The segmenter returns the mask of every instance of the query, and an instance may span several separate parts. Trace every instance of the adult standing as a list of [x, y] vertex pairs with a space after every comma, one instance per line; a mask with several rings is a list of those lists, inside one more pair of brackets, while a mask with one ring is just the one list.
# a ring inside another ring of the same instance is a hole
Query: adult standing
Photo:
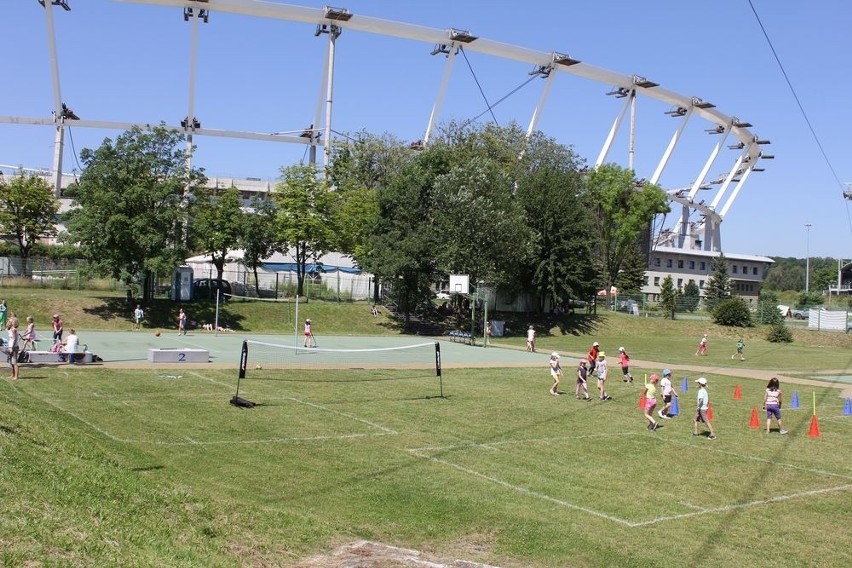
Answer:
[[601, 351], [598, 354], [598, 359], [596, 367], [597, 379], [597, 385], [600, 395], [600, 401], [605, 401], [611, 399], [606, 390], [606, 383], [608, 371], [608, 366], [605, 357], [605, 352]]
[[663, 408], [659, 411], [658, 416], [664, 419], [671, 419], [669, 412], [672, 406], [672, 398], [678, 396], [673, 387], [671, 380], [671, 371], [668, 369], [663, 369], [662, 374], [662, 378], [660, 382], [660, 386], [664, 404]]
[[79, 346], [79, 338], [74, 328], [71, 328], [69, 334], [66, 338], [64, 345], [65, 351], [67, 355], [67, 362], [70, 364], [74, 363]]
[[58, 314], [53, 314], [52, 319], [53, 338], [54, 344], [62, 343], [62, 339], [64, 328], [63, 322]]
[[763, 407], [766, 411], [766, 433], [769, 434], [771, 422], [773, 416], [776, 420], [779, 428], [779, 433], [783, 435], [789, 432], [783, 428], [781, 415], [782, 393], [778, 378], [773, 377], [770, 380], [765, 391], [764, 396]]
[[709, 394], [707, 388], [707, 378], [701, 377], [695, 381], [699, 386], [696, 400], [697, 402], [696, 414], [694, 419], [693, 436], [699, 436], [698, 428], [700, 423], [705, 423], [709, 431], [708, 440], [715, 440], [716, 436], [709, 418], [708, 413], [710, 402]]

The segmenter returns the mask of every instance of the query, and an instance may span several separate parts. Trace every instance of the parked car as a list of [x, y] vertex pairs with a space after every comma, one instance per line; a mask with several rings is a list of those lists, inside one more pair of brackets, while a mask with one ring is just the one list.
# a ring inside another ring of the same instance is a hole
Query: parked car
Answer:
[[791, 312], [791, 316], [795, 319], [803, 320], [804, 319], [808, 319], [809, 315], [809, 309], [792, 309]]
[[219, 290], [221, 300], [224, 301], [232, 294], [232, 288], [230, 283], [226, 280], [221, 280], [209, 278], [195, 280], [193, 283], [193, 298], [199, 300], [215, 300], [217, 295], [217, 290]]

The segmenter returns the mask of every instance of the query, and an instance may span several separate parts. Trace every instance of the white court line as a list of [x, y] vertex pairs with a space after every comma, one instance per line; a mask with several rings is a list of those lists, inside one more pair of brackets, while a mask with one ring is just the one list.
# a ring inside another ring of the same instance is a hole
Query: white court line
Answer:
[[527, 488], [514, 485], [502, 480], [470, 469], [451, 462], [430, 456], [421, 454], [416, 450], [410, 450], [408, 451], [422, 458], [456, 469], [465, 473], [488, 481], [506, 488], [510, 490], [576, 510], [595, 516], [603, 518], [630, 527], [632, 523], [623, 519], [558, 499], [542, 493], [537, 492]]
[[798, 493], [777, 496], [767, 499], [734, 504], [676, 515], [672, 515], [659, 517], [643, 522], [631, 523], [630, 527], [641, 527], [668, 521], [677, 520], [707, 514], [725, 512], [756, 506], [786, 501], [789, 500], [839, 491], [844, 491], [852, 489], [852, 484], [845, 485], [814, 490]]
[[[605, 513], [584, 507], [523, 487], [513, 485], [505, 481], [442, 459], [423, 454], [430, 451], [444, 451], [456, 449], [477, 448], [494, 449], [489, 446], [523, 443], [548, 442], [567, 442], [574, 438], [613, 437], [636, 435], [634, 432], [621, 434], [598, 434], [578, 437], [517, 440], [501, 441], [483, 444], [479, 443], [460, 444], [442, 447], [410, 448], [409, 452], [424, 459], [439, 463], [514, 491], [621, 524], [633, 528], [702, 515], [723, 512], [785, 501], [793, 499], [852, 489], [852, 484], [831, 487], [797, 493], [776, 496], [768, 499], [737, 503], [710, 508], [705, 508], [688, 503], [679, 503], [686, 507], [697, 509], [691, 512], [657, 517], [646, 521], [630, 521]], [[852, 481], [850, 476], [783, 463], [770, 460], [672, 440], [667, 440], [656, 437], [652, 438], [643, 436], [639, 439], [652, 439], [720, 453], [743, 459], [758, 461], [819, 475], [838, 477]]]
[[[350, 414], [338, 411], [316, 404], [285, 396], [284, 400], [289, 400], [342, 416], [380, 430], [380, 432], [366, 433], [357, 433], [300, 437], [278, 437], [250, 440], [218, 440], [202, 442], [193, 440], [185, 436], [188, 442], [179, 442], [157, 441], [123, 438], [119, 437], [89, 421], [74, 412], [60, 406], [53, 401], [36, 396], [31, 393], [26, 393], [14, 385], [10, 386], [20, 394], [24, 394], [51, 406], [57, 410], [77, 420], [103, 436], [115, 442], [127, 444], [145, 444], [159, 446], [185, 446], [189, 445], [202, 446], [231, 445], [249, 445], [279, 443], [290, 443], [310, 441], [325, 441], [344, 440], [392, 435], [398, 435], [398, 432], [367, 420]], [[126, 400], [118, 402], [130, 407]]]
[[418, 448], [409, 448], [408, 451], [420, 452], [421, 451], [443, 451], [475, 447], [491, 449], [498, 449], [492, 446], [520, 444], [551, 443], [562, 443], [575, 440], [598, 438], [629, 437], [643, 436], [645, 435], [637, 432], [622, 432], [620, 433], [604, 433], [575, 436], [567, 436], [557, 437], [505, 440], [489, 442], [472, 442], [447, 446], [430, 446]]
[[723, 450], [707, 445], [699, 445], [681, 441], [666, 439], [659, 436], [654, 439], [662, 443], [667, 443], [680, 445], [730, 456], [745, 460], [755, 461], [769, 464], [776, 466], [783, 467], [814, 474], [840, 478], [846, 480], [852, 481], [852, 476], [833, 472], [809, 468], [802, 466], [780, 462], [770, 459], [749, 455], [740, 454]]

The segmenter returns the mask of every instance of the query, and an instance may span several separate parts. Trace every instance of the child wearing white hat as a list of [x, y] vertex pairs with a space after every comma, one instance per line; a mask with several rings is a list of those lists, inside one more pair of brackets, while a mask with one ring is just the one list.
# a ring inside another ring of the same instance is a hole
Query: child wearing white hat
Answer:
[[708, 412], [710, 401], [709, 395], [707, 389], [707, 378], [701, 377], [695, 381], [699, 386], [697, 397], [697, 405], [696, 414], [694, 420], [693, 436], [699, 436], [698, 428], [700, 423], [705, 423], [709, 431], [708, 440], [715, 440], [716, 436], [710, 420], [708, 416]]
[[550, 373], [553, 380], [553, 383], [550, 389], [550, 394], [557, 396], [560, 394], [558, 388], [562, 373], [561, 366], [559, 361], [560, 357], [557, 352], [553, 352], [550, 357]]

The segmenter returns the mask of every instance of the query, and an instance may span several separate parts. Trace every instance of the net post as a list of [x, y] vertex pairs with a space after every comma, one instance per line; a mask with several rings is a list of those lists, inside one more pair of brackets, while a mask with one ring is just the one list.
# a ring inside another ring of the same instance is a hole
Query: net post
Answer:
[[239, 368], [236, 390], [235, 394], [230, 401], [231, 405], [242, 408], [252, 408], [256, 405], [254, 402], [244, 399], [239, 396], [239, 392], [241, 380], [245, 378], [246, 372], [248, 353], [248, 343], [245, 339], [242, 344]]
[[441, 362], [440, 343], [437, 341], [435, 341], [435, 356], [436, 370], [436, 374], [439, 379], [439, 394], [442, 399], [443, 397], [442, 373], [441, 370]]

